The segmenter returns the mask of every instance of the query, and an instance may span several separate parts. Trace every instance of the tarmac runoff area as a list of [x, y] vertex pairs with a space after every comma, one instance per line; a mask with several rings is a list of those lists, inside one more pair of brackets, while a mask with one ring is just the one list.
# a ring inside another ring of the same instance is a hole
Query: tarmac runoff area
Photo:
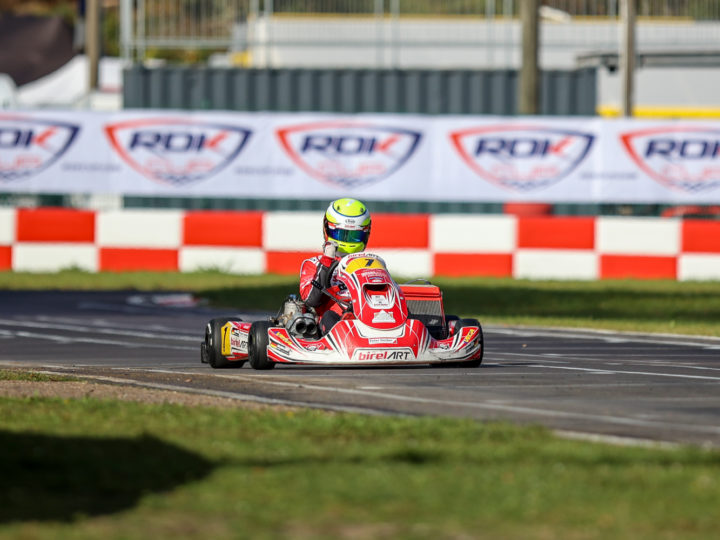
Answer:
[[485, 357], [481, 368], [377, 367], [372, 368], [281, 366], [270, 372], [257, 372], [246, 366], [240, 369], [215, 370], [199, 362], [199, 346], [207, 320], [215, 316], [240, 314], [245, 320], [262, 319], [266, 314], [211, 309], [199, 305], [185, 294], [142, 294], [122, 292], [55, 292], [0, 291], [0, 367], [25, 367], [100, 381], [254, 402], [376, 414], [429, 415], [498, 419], [548, 426], [563, 435], [626, 444], [684, 443], [720, 447], [720, 339], [669, 335], [644, 335], [598, 331], [485, 326]]

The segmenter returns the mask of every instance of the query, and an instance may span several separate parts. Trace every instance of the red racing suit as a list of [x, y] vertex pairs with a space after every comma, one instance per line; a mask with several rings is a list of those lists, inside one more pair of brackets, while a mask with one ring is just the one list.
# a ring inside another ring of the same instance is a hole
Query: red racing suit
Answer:
[[[343, 314], [343, 308], [329, 296], [311, 284], [314, 279], [322, 284], [327, 277], [330, 267], [334, 261], [339, 261], [341, 257], [331, 257], [321, 254], [320, 255], [304, 260], [301, 266], [300, 277], [300, 296], [307, 306], [314, 308], [320, 318], [328, 311], [333, 311], [339, 315]], [[329, 279], [330, 286], [328, 291], [342, 300], [350, 301], [350, 296], [342, 283], [336, 279], [336, 271]]]

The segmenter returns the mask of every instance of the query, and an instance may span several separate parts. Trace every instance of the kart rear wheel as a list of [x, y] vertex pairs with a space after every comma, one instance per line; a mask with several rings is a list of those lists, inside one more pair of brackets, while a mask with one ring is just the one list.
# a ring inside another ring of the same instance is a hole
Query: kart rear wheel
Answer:
[[248, 350], [250, 366], [254, 369], [259, 370], [269, 370], [275, 368], [275, 363], [268, 358], [267, 353], [267, 349], [269, 341], [268, 336], [268, 329], [273, 325], [268, 321], [257, 321], [252, 324], [248, 337]]
[[233, 368], [239, 368], [244, 365], [245, 361], [230, 361], [221, 353], [222, 341], [222, 329], [225, 324], [234, 319], [222, 318], [217, 318], [209, 321], [206, 326], [204, 340], [201, 344], [201, 362], [207, 363], [212, 367], [216, 369]]

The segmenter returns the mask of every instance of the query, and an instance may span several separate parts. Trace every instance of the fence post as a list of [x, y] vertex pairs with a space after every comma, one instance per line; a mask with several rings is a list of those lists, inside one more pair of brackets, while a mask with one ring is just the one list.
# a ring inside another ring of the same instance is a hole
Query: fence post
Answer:
[[635, 54], [635, 0], [622, 0], [621, 8], [622, 10], [622, 42], [620, 54], [620, 68], [622, 79], [622, 117], [631, 117], [633, 113]]
[[88, 0], [86, 12], [86, 27], [85, 50], [88, 62], [88, 92], [90, 93], [97, 90], [99, 85], [100, 34], [100, 4], [99, 0]]
[[133, 61], [132, 51], [133, 29], [133, 15], [133, 4], [132, 0], [121, 0], [120, 9], [120, 45], [122, 58], [127, 62]]
[[518, 114], [534, 115], [538, 113], [539, 76], [538, 69], [539, 25], [539, 0], [520, 0], [520, 12], [522, 31], [522, 64], [520, 69]]
[[384, 41], [383, 31], [384, 17], [384, 0], [375, 0], [374, 5], [374, 13], [376, 28], [376, 69], [381, 69], [383, 66], [384, 53], [383, 49]]
[[399, 30], [400, 0], [391, 0], [390, 4], [391, 20], [390, 24], [391, 26], [391, 67], [396, 69], [400, 67], [400, 57]]

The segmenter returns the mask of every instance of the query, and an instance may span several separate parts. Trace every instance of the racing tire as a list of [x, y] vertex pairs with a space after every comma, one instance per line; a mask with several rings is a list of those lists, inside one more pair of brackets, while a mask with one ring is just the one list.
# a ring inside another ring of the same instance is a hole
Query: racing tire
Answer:
[[479, 337], [481, 349], [480, 357], [472, 360], [457, 362], [453, 362], [437, 364], [433, 364], [432, 366], [442, 368], [444, 367], [451, 368], [465, 367], [474, 368], [480, 367], [484, 353], [484, 340], [481, 323], [476, 319], [467, 318], [465, 319], [459, 319], [453, 316], [448, 316], [447, 319], [454, 320], [458, 320], [456, 328], [458, 332], [462, 327], [473, 326], [477, 326], [479, 329]]
[[270, 370], [274, 368], [276, 364], [267, 357], [267, 349], [269, 341], [268, 334], [268, 329], [273, 325], [268, 321], [257, 321], [252, 324], [248, 337], [248, 346], [249, 362], [251, 367], [256, 370]]
[[446, 315], [445, 318], [445, 337], [449, 337], [450, 335], [450, 323], [453, 321], [460, 321], [460, 317], [456, 315]]
[[239, 368], [244, 365], [245, 361], [230, 361], [221, 353], [222, 341], [222, 327], [228, 322], [235, 319], [221, 318], [217, 318], [209, 321], [206, 326], [204, 340], [201, 344], [201, 362], [208, 363], [213, 369]]
[[458, 362], [456, 365], [459, 367], [467, 367], [476, 368], [481, 366], [482, 361], [484, 353], [484, 338], [481, 323], [476, 319], [461, 319], [460, 322], [461, 327], [472, 326], [477, 326], [479, 329], [480, 353], [480, 357], [469, 361], [462, 362]]

